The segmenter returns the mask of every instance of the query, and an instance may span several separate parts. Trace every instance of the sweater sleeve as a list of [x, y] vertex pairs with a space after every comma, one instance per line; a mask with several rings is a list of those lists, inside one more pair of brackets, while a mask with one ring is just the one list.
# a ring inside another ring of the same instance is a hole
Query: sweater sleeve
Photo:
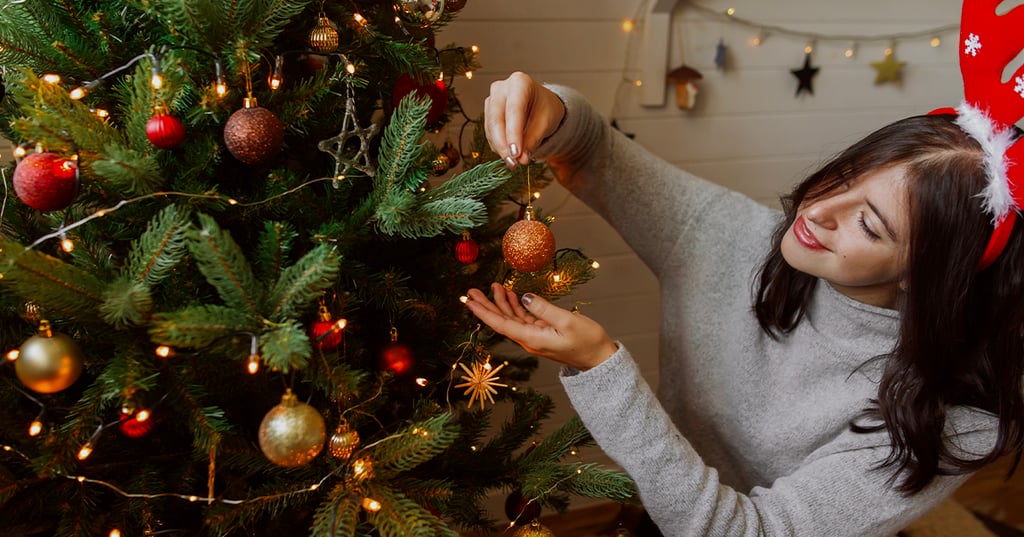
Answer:
[[559, 178], [560, 183], [611, 224], [638, 255], [656, 275], [660, 274], [668, 253], [678, 244], [689, 244], [689, 232], [722, 233], [721, 229], [692, 229], [695, 218], [702, 208], [719, 205], [722, 197], [738, 204], [733, 214], [742, 215], [768, 212], [767, 208], [739, 194], [693, 175], [656, 156], [612, 127], [578, 92], [565, 86], [547, 86], [561, 98], [567, 109], [563, 125], [534, 152], [534, 158], [547, 161]]
[[[847, 432], [819, 450], [792, 473], [777, 479], [768, 487], [757, 487], [745, 493], [721, 484], [716, 469], [708, 466], [675, 427], [655, 397], [627, 350], [621, 344], [617, 353], [597, 367], [582, 373], [564, 368], [561, 379], [572, 404], [602, 449], [635, 480], [642, 500], [651, 517], [667, 537], [700, 536], [762, 536], [819, 535], [860, 537], [893, 535], [936, 506], [967, 479], [967, 475], [936, 478], [924, 491], [908, 497], [892, 489], [887, 482], [892, 470], [874, 468], [888, 453], [888, 438], [884, 432], [875, 435]], [[958, 443], [973, 445], [980, 450], [991, 441], [991, 432], [980, 426], [960, 433]]]

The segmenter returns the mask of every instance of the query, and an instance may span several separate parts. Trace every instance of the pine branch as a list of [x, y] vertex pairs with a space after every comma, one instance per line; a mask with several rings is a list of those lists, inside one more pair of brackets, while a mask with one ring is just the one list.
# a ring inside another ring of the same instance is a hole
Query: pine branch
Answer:
[[153, 308], [153, 301], [149, 286], [134, 282], [126, 277], [120, 277], [108, 286], [104, 293], [104, 300], [100, 307], [100, 312], [103, 320], [116, 328], [125, 328], [129, 326], [142, 324]]
[[187, 252], [186, 235], [189, 228], [188, 211], [180, 209], [174, 204], [167, 206], [153, 217], [144, 233], [133, 242], [128, 257], [128, 265], [123, 274], [133, 281], [150, 287], [156, 285], [168, 277]]
[[592, 442], [592, 437], [578, 415], [574, 415], [555, 431], [549, 434], [531, 450], [520, 458], [520, 463], [526, 466], [542, 462], [551, 462], [561, 460], [575, 447], [586, 445]]
[[448, 527], [427, 510], [398, 491], [374, 482], [367, 484], [366, 496], [376, 500], [382, 505], [380, 511], [368, 513], [367, 518], [377, 529], [382, 537], [458, 537], [457, 533]]
[[425, 133], [426, 117], [430, 107], [430, 99], [426, 97], [419, 97], [413, 92], [402, 99], [395, 111], [390, 123], [382, 134], [377, 173], [374, 179], [374, 190], [377, 196], [382, 196], [401, 186], [395, 184], [402, 182], [410, 167], [420, 159], [423, 149], [422, 139]]
[[318, 506], [314, 515], [311, 537], [348, 537], [354, 535], [361, 512], [361, 492], [357, 489], [349, 489], [347, 483], [343, 483], [334, 487], [326, 500]]
[[159, 313], [153, 316], [149, 328], [149, 336], [154, 343], [185, 348], [201, 348], [212, 344], [220, 339], [241, 332], [250, 331], [261, 326], [243, 312], [229, 306], [215, 305], [196, 305], [187, 307], [175, 312]]
[[285, 269], [270, 294], [268, 305], [268, 318], [275, 322], [298, 315], [299, 311], [318, 297], [324, 290], [328, 289], [334, 284], [339, 272], [340, 259], [331, 246], [322, 243], [305, 255], [295, 264]]
[[243, 310], [254, 316], [260, 316], [257, 308], [258, 296], [255, 280], [250, 267], [240, 249], [228, 232], [222, 230], [213, 218], [204, 214], [199, 214], [200, 227], [189, 231], [189, 249], [198, 267], [209, 283], [215, 287], [222, 300], [230, 307]]
[[301, 324], [296, 321], [288, 321], [286, 324], [260, 334], [259, 343], [263, 359], [271, 368], [287, 373], [293, 370], [302, 370], [308, 366], [308, 361], [312, 354], [312, 348], [308, 337]]
[[293, 225], [286, 222], [269, 222], [264, 222], [264, 229], [260, 234], [256, 245], [254, 267], [257, 271], [260, 279], [264, 281], [274, 281], [279, 279], [293, 242], [298, 236]]
[[585, 464], [575, 463], [570, 466], [573, 477], [559, 487], [571, 494], [597, 498], [605, 498], [618, 501], [627, 501], [635, 503], [639, 503], [638, 493], [635, 487], [635, 483], [625, 473], [602, 468], [592, 463]]
[[457, 426], [449, 424], [450, 414], [441, 413], [419, 423], [410, 426], [400, 433], [398, 439], [382, 443], [374, 449], [375, 470], [380, 476], [406, 471], [411, 469], [443, 452], [458, 436]]
[[12, 289], [25, 299], [48, 305], [48, 309], [84, 321], [94, 320], [97, 309], [103, 301], [103, 284], [90, 273], [36, 250], [25, 250], [21, 245], [0, 237], [0, 269], [5, 285]]

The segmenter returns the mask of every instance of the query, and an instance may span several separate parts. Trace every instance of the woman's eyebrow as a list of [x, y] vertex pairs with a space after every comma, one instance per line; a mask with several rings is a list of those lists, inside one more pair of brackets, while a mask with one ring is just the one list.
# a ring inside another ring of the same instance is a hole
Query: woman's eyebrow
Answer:
[[870, 200], [865, 200], [867, 204], [872, 211], [878, 218], [880, 220], [888, 235], [893, 241], [897, 241], [897, 236], [893, 229], [888, 220], [878, 209]]

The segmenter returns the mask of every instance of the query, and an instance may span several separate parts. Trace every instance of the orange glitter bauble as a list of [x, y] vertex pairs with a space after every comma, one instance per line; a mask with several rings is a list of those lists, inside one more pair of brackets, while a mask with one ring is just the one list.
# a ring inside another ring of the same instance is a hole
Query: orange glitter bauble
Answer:
[[516, 222], [505, 233], [502, 243], [502, 248], [505, 261], [516, 270], [523, 272], [535, 272], [547, 266], [552, 261], [555, 251], [555, 238], [549, 227], [533, 218], [531, 207], [527, 207], [524, 219]]

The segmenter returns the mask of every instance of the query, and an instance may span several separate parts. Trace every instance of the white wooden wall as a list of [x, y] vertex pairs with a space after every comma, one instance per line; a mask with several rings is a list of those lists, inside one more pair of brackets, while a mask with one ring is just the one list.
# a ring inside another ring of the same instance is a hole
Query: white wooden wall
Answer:
[[[813, 83], [814, 94], [796, 97], [797, 80], [789, 71], [803, 66], [805, 38], [770, 32], [759, 48], [748, 44], [758, 30], [693, 8], [688, 0], [680, 1], [670, 18], [669, 68], [685, 63], [703, 73], [696, 108], [684, 112], [675, 107], [674, 87], [668, 86], [665, 107], [640, 107], [640, 89], [624, 81], [636, 79], [644, 53], [639, 41], [644, 29], [643, 15], [654, 0], [469, 0], [459, 17], [438, 36], [437, 44], [479, 45], [481, 68], [471, 80], [459, 79], [455, 86], [470, 117], [480, 114], [490, 83], [520, 69], [543, 81], [573, 86], [588, 96], [597, 108], [642, 144], [674, 164], [775, 206], [778, 196], [828, 156], [875, 128], [900, 118], [960, 103], [962, 88], [957, 62], [958, 31], [941, 33], [942, 45], [932, 48], [929, 36], [895, 41], [896, 59], [906, 62], [901, 85], [874, 85], [876, 71], [869, 63], [881, 61], [889, 40], [859, 42], [853, 59], [843, 57], [849, 41], [818, 40], [814, 45], [813, 64], [821, 68]], [[557, 218], [553, 227], [559, 247], [578, 247], [602, 263], [598, 278], [580, 288], [574, 299], [589, 302], [582, 311], [604, 324], [610, 334], [630, 347], [652, 385], [672, 380], [657, 378], [658, 297], [656, 280], [611, 228], [557, 185], [547, 187], [537, 205]], [[957, 24], [961, 3], [956, 0], [778, 0], [701, 0], [701, 4], [720, 13], [733, 6], [739, 18], [802, 32], [830, 35], [888, 36]], [[553, 423], [560, 422], [573, 413], [557, 381], [557, 367], [547, 364], [533, 377], [534, 386], [552, 395], [560, 407]], [[715, 47], [721, 37], [729, 48], [729, 66], [719, 71], [714, 64]], [[583, 452], [587, 461], [608, 462], [598, 451]], [[634, 32], [623, 32], [622, 21], [638, 18]]]

